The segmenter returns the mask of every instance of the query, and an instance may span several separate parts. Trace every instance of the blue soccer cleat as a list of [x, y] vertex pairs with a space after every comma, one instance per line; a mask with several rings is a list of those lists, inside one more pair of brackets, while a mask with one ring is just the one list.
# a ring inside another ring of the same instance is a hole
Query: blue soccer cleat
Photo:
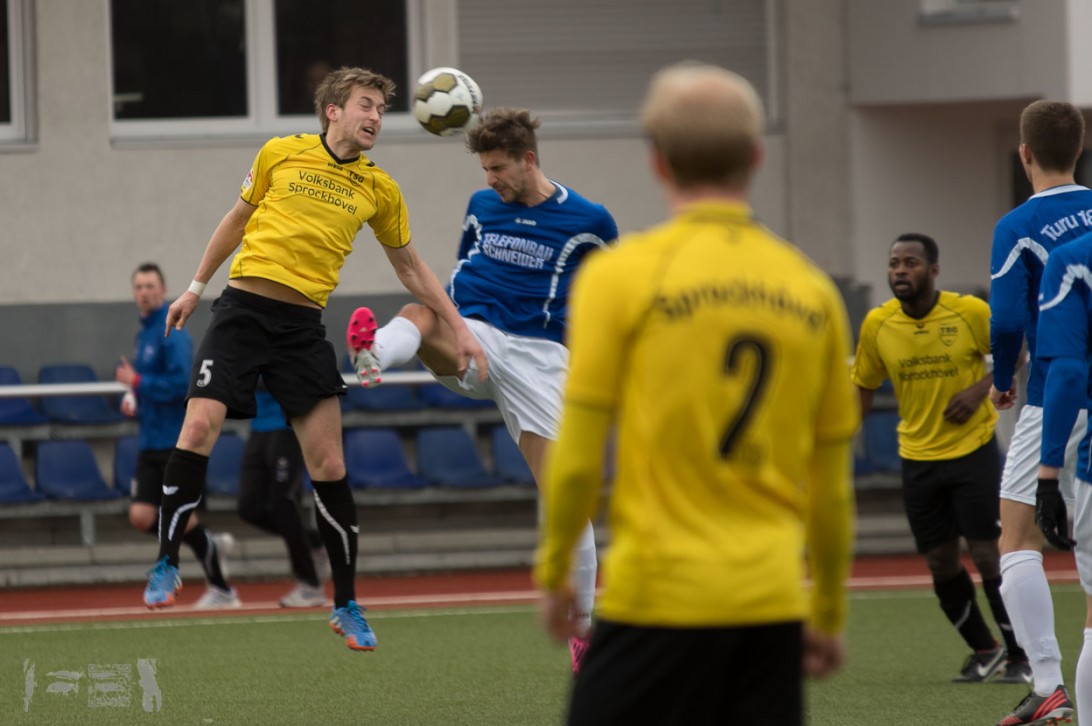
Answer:
[[148, 572], [148, 582], [144, 594], [144, 601], [146, 606], [151, 609], [170, 607], [175, 604], [175, 596], [183, 588], [178, 568], [169, 564], [168, 559], [165, 555]]
[[362, 651], [372, 651], [376, 649], [377, 641], [374, 633], [364, 617], [362, 608], [354, 601], [349, 601], [345, 607], [334, 608], [330, 620], [330, 627], [339, 635], [344, 636], [346, 644], [350, 649]]

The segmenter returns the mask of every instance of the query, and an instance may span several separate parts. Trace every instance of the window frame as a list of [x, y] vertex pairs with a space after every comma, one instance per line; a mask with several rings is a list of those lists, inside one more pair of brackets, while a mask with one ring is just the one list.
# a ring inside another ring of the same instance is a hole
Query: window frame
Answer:
[[7, 0], [7, 19], [9, 31], [9, 93], [11, 108], [11, 122], [0, 123], [0, 144], [9, 145], [31, 141], [31, 112], [30, 91], [33, 87], [31, 57], [33, 35], [32, 8], [29, 0]]
[[[279, 135], [318, 131], [319, 124], [315, 114], [280, 115], [277, 111], [277, 93], [275, 31], [275, 10], [273, 0], [244, 0], [245, 23], [247, 98], [248, 116], [231, 118], [117, 119], [113, 111], [115, 95], [113, 64], [108, 60], [109, 90], [108, 100], [109, 133], [112, 141], [172, 141], [192, 139], [224, 139]], [[408, 76], [415, 79], [421, 72], [421, 17], [423, 0], [406, 0]], [[410, 113], [389, 113], [384, 120], [384, 132], [414, 131], [417, 126]], [[112, 26], [107, 22], [107, 43], [108, 57], [112, 57], [113, 43]], [[110, 0], [104, 0], [108, 18], [110, 13]], [[400, 93], [410, 92], [399, 88]]]

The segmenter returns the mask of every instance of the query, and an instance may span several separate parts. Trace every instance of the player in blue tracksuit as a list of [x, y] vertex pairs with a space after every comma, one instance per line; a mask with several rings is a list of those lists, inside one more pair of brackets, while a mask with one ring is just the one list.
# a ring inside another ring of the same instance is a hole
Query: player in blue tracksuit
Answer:
[[[1067, 442], [1082, 410], [1088, 409], [1090, 396], [1074, 395], [1074, 391], [1089, 391], [1090, 382], [1089, 369], [1092, 359], [1092, 233], [1053, 251], [1047, 263], [1041, 284], [1037, 356], [1046, 366], [1044, 393], [1041, 465], [1039, 469], [1036, 504], [1036, 521], [1047, 540], [1061, 549], [1076, 548], [1076, 560], [1087, 603], [1083, 647], [1077, 663], [1075, 691], [1078, 713], [1092, 714], [1092, 476], [1089, 447], [1092, 440], [1086, 430], [1079, 447], [1076, 463], [1076, 475], [1074, 540], [1069, 538], [1066, 505], [1059, 486], [1059, 473], [1067, 462]], [[1057, 712], [1066, 706], [1056, 691], [1028, 715], [1028, 720], [1065, 715]], [[1033, 692], [1028, 698], [1042, 698]]]
[[[140, 314], [140, 323], [132, 363], [123, 357], [115, 370], [115, 379], [129, 387], [133, 393], [123, 399], [121, 410], [128, 417], [139, 417], [139, 454], [130, 493], [129, 520], [136, 529], [157, 534], [164, 470], [182, 426], [193, 359], [193, 341], [186, 331], [173, 331], [171, 336], [164, 336], [168, 306], [165, 302], [166, 284], [160, 268], [155, 263], [143, 263], [133, 273], [131, 279], [132, 293]], [[223, 575], [219, 547], [230, 547], [230, 535], [212, 536], [192, 515], [184, 539], [205, 570], [209, 588], [196, 605], [202, 608], [238, 607], [239, 600]]]
[[[357, 311], [350, 322], [349, 339], [356, 369], [365, 385], [376, 383], [381, 370], [407, 362], [416, 354], [443, 385], [466, 396], [495, 401], [511, 434], [540, 483], [548, 445], [557, 438], [568, 355], [564, 342], [569, 287], [583, 259], [617, 238], [617, 227], [608, 210], [547, 177], [540, 168], [536, 130], [541, 123], [526, 110], [497, 108], [486, 114], [467, 134], [467, 149], [477, 154], [490, 188], [473, 194], [468, 205], [457, 261], [449, 281], [448, 293], [487, 354], [488, 377], [480, 381], [475, 367], [463, 371], [454, 353], [452, 333], [429, 308], [418, 305], [405, 306], [385, 327], [375, 331], [374, 317], [366, 307]], [[576, 621], [588, 632], [596, 580], [596, 560], [594, 539], [590, 523], [574, 551], [574, 592], [577, 603]], [[587, 641], [582, 637], [569, 642], [574, 670], [578, 669]]]
[[[1084, 141], [1084, 120], [1079, 110], [1067, 103], [1039, 100], [1026, 107], [1021, 114], [1019, 156], [1034, 192], [1028, 200], [1001, 218], [995, 228], [991, 257], [991, 346], [994, 368], [990, 398], [999, 410], [1014, 407], [1017, 397], [1014, 379], [1025, 340], [1030, 359], [1026, 396], [1006, 456], [1001, 485], [1001, 582], [999, 590], [1019, 644], [1027, 654], [1027, 662], [1011, 663], [1005, 681], [1033, 680], [1034, 692], [1046, 698], [1063, 683], [1060, 653], [1054, 631], [1052, 599], [1042, 561], [1043, 538], [1033, 519], [1041, 439], [1044, 368], [1036, 353], [1039, 338], [1037, 297], [1045, 263], [1056, 250], [1092, 229], [1092, 191], [1074, 182], [1074, 171]], [[1068, 493], [1072, 488], [1072, 468], [1068, 468], [1062, 486]], [[1071, 436], [1071, 447], [1077, 446], [1082, 429]]]

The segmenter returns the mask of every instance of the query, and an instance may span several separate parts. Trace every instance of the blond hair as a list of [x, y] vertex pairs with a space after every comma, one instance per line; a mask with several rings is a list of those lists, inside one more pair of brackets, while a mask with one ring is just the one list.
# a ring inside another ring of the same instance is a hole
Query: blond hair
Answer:
[[665, 67], [653, 76], [641, 113], [642, 125], [653, 146], [662, 156], [673, 176], [674, 183], [683, 188], [711, 184], [740, 188], [746, 186], [752, 174], [755, 156], [763, 135], [764, 115], [762, 102], [749, 82], [741, 76], [718, 66], [688, 62]]
[[385, 104], [389, 104], [395, 93], [395, 83], [390, 79], [369, 69], [357, 67], [342, 67], [327, 74], [317, 87], [315, 93], [315, 110], [320, 120], [322, 131], [327, 132], [330, 123], [325, 111], [327, 106], [332, 104], [340, 108], [344, 108], [355, 87], [373, 88], [382, 94]]

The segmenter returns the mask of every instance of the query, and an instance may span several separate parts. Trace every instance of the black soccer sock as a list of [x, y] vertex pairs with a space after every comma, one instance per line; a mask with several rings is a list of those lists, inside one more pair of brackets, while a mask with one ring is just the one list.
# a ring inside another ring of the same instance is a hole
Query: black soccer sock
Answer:
[[165, 469], [162, 498], [159, 513], [159, 558], [166, 556], [173, 567], [179, 567], [179, 552], [192, 511], [197, 507], [203, 497], [208, 463], [208, 457], [193, 452], [174, 448]]
[[1006, 645], [1007, 654], [1010, 661], [1027, 661], [1027, 656], [1016, 640], [1013, 628], [1003, 601], [1000, 590], [1002, 577], [987, 579], [983, 577], [982, 586], [987, 599], [994, 619], [999, 628]]
[[210, 584], [223, 590], [231, 589], [223, 574], [220, 561], [220, 553], [208, 531], [202, 524], [198, 523], [185, 533], [183, 538], [186, 544], [191, 548], [205, 573], [206, 579]]
[[313, 481], [318, 529], [330, 558], [332, 579], [334, 586], [334, 607], [345, 607], [350, 600], [355, 600], [355, 583], [358, 530], [356, 505], [346, 476], [336, 481]]
[[975, 651], [993, 650], [997, 644], [977, 605], [974, 586], [969, 574], [964, 567], [954, 579], [941, 583], [934, 581], [934, 590], [939, 599], [941, 608], [968, 645]]

